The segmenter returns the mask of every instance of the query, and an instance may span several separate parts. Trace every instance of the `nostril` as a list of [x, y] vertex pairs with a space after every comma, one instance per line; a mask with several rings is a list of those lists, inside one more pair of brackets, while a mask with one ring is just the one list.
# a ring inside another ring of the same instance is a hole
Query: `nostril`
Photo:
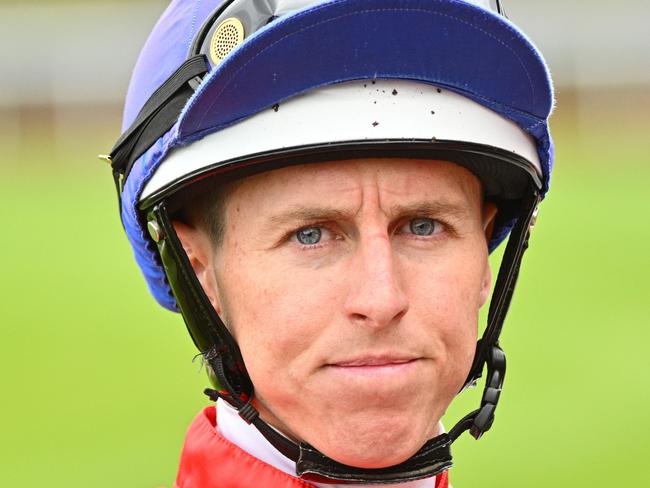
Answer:
[[358, 313], [352, 313], [350, 316], [350, 318], [354, 321], [363, 321], [368, 319], [368, 317], [362, 314]]
[[407, 309], [405, 309], [396, 314], [393, 320], [396, 321], [400, 320], [403, 318], [407, 311]]

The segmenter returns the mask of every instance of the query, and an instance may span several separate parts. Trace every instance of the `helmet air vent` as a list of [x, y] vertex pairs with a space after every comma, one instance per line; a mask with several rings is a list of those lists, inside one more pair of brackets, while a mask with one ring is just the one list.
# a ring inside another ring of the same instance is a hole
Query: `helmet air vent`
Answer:
[[210, 56], [211, 60], [215, 65], [220, 63], [233, 49], [243, 42], [244, 38], [244, 27], [241, 21], [234, 16], [223, 21], [216, 29], [212, 37], [210, 45]]

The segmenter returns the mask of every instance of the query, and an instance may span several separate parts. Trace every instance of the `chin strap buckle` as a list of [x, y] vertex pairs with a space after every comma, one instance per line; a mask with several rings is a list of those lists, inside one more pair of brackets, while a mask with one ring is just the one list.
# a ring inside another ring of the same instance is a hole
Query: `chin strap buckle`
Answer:
[[408, 482], [432, 477], [449, 470], [452, 466], [451, 446], [452, 440], [448, 434], [443, 434], [428, 441], [417, 453], [407, 460], [399, 464], [383, 468], [360, 468], [342, 464], [326, 456], [311, 446], [305, 443], [300, 444], [299, 458], [296, 462], [296, 474], [302, 479], [313, 482], [327, 483], [372, 484], [388, 484]]
[[474, 419], [470, 432], [473, 437], [478, 440], [482, 435], [490, 429], [494, 421], [496, 408], [498, 403], [505, 375], [506, 365], [506, 355], [498, 345], [494, 345], [489, 349], [486, 361], [487, 369], [486, 384], [483, 395], [480, 408]]

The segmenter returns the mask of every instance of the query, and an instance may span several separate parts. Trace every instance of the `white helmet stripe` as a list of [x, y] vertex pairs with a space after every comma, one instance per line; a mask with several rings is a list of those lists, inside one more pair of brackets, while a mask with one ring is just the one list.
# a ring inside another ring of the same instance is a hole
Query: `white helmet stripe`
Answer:
[[516, 124], [477, 103], [451, 91], [412, 81], [387, 80], [347, 82], [319, 88], [297, 96], [224, 129], [213, 133], [190, 145], [172, 150], [145, 186], [141, 195], [141, 201], [164, 189], [182, 177], [218, 163], [273, 150], [311, 145], [351, 141], [394, 140], [443, 140], [484, 144], [512, 152], [528, 160], [541, 176], [542, 170], [534, 139]]

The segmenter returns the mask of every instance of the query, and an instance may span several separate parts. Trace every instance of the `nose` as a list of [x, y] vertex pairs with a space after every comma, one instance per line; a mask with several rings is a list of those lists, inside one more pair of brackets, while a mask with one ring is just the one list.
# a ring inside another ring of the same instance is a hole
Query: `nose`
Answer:
[[348, 271], [351, 283], [350, 289], [344, 305], [344, 310], [348, 318], [353, 322], [376, 328], [382, 328], [394, 323], [407, 312], [409, 305], [407, 296], [400, 285], [396, 270], [392, 246], [388, 235], [382, 234], [362, 239], [356, 250], [350, 267]]

